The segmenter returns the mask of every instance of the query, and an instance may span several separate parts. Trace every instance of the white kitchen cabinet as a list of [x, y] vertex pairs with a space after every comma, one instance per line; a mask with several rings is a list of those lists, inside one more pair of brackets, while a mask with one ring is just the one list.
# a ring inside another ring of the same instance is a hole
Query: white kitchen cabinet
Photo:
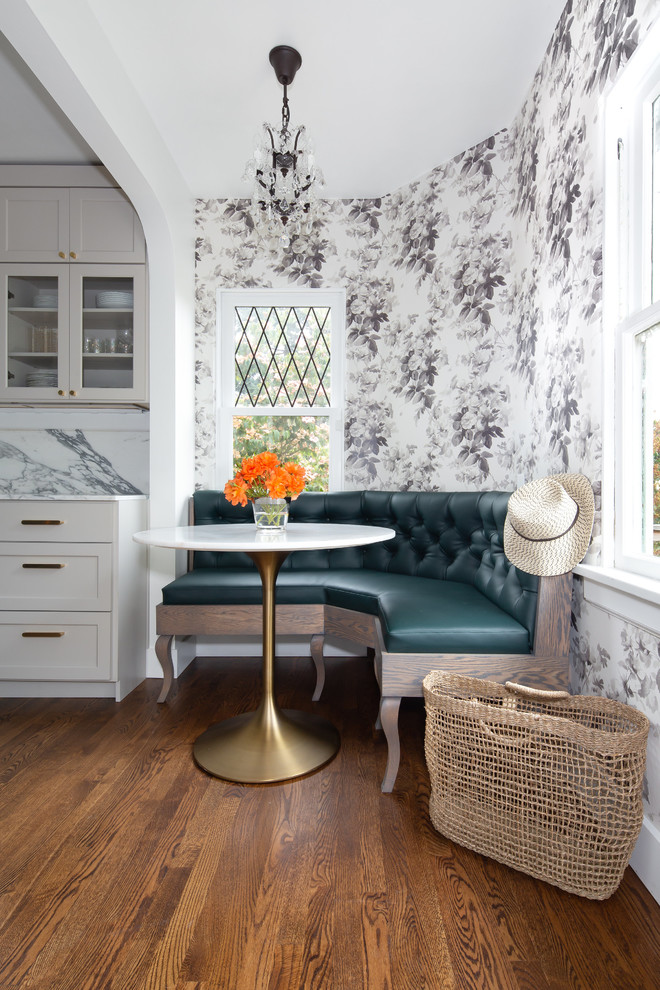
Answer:
[[123, 698], [144, 679], [146, 670], [147, 606], [147, 578], [145, 548], [133, 542], [132, 534], [146, 527], [146, 499], [142, 497], [110, 497], [106, 499], [0, 500], [0, 696], [90, 696]]
[[67, 403], [100, 402], [105, 403], [146, 402], [148, 398], [146, 340], [146, 274], [144, 265], [69, 265], [0, 264], [0, 292], [4, 302], [0, 312], [0, 400], [27, 402], [61, 401]]
[[9, 187], [0, 189], [0, 262], [38, 262], [78, 264], [85, 263], [145, 263], [145, 243], [140, 221], [132, 205], [120, 189], [112, 188], [25, 188]]

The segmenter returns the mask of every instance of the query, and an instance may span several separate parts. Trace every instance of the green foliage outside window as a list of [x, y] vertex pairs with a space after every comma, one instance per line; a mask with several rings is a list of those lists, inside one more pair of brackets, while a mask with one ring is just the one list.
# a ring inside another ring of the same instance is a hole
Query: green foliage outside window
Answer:
[[243, 457], [252, 457], [265, 450], [276, 453], [281, 462], [292, 461], [303, 466], [306, 471], [305, 491], [329, 491], [329, 421], [327, 417], [297, 415], [293, 416], [235, 416], [233, 423], [234, 446], [233, 455], [234, 471], [238, 470]]

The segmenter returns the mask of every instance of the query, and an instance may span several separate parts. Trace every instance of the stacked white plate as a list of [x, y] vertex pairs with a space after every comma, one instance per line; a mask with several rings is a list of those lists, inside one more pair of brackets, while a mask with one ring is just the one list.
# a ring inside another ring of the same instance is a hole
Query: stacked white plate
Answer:
[[35, 294], [33, 304], [37, 308], [57, 308], [58, 302], [58, 294], [56, 290], [38, 290]]
[[40, 372], [35, 372], [26, 375], [26, 385], [29, 387], [56, 387], [58, 383], [58, 377], [57, 372], [49, 371], [44, 371]]
[[114, 290], [110, 291], [101, 292], [96, 295], [96, 305], [100, 308], [132, 308], [133, 304], [133, 291], [124, 291]]

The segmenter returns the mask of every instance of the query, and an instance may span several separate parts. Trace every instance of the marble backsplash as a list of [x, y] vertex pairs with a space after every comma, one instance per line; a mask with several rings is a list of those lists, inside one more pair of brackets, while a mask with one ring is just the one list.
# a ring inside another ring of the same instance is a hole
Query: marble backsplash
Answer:
[[130, 413], [125, 418], [117, 413], [102, 414], [85, 412], [69, 417], [51, 417], [44, 411], [27, 413], [15, 412], [10, 418], [4, 410], [0, 416], [0, 497], [70, 495], [124, 495], [147, 494], [149, 483], [149, 436], [148, 413]]

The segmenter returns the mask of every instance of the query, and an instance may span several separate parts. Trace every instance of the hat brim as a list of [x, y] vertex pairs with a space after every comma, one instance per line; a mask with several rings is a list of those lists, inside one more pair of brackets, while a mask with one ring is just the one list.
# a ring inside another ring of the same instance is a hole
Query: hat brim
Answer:
[[538, 541], [530, 540], [520, 535], [513, 527], [507, 514], [504, 526], [504, 552], [510, 562], [527, 573], [540, 576], [554, 576], [569, 572], [584, 558], [590, 542], [595, 510], [593, 490], [588, 479], [578, 474], [560, 474], [549, 477], [561, 485], [577, 504], [579, 511], [575, 523], [567, 533], [555, 539]]

